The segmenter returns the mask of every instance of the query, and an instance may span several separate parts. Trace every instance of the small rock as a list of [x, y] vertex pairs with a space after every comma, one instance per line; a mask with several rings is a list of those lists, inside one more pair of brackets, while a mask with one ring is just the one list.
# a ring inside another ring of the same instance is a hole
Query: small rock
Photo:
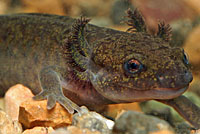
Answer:
[[[5, 110], [8, 115], [13, 119], [11, 120], [18, 120], [19, 110], [19, 105], [23, 102], [27, 100], [32, 98], [34, 96], [31, 91], [31, 90], [24, 86], [20, 84], [16, 84], [18, 85], [13, 86], [6, 92], [5, 97]], [[14, 111], [16, 112], [13, 112]]]
[[82, 129], [85, 129], [86, 128], [92, 131], [98, 131], [102, 133], [103, 134], [109, 134], [114, 124], [114, 122], [110, 120], [107, 119], [99, 114], [95, 112], [85, 112], [84, 114], [83, 112], [81, 116], [80, 116], [77, 114], [76, 114], [73, 116], [72, 125], [76, 126]]
[[183, 122], [185, 121], [173, 108], [169, 106], [164, 104], [157, 101], [151, 100], [153, 101], [149, 101], [140, 103], [141, 108], [144, 113], [150, 115], [156, 116], [167, 121], [171, 124], [173, 125], [177, 123]]
[[0, 110], [0, 134], [21, 134], [22, 132], [22, 128], [20, 124], [16, 121], [12, 121], [12, 119], [4, 112]]
[[32, 128], [36, 126], [51, 127], [56, 128], [70, 125], [71, 124], [72, 116], [71, 114], [67, 112], [67, 110], [57, 103], [56, 104], [54, 108], [50, 110], [47, 110], [47, 102], [46, 100], [42, 101], [39, 101], [29, 100], [22, 103], [21, 102], [19, 113], [19, 122], [22, 123], [25, 128]]
[[100, 132], [96, 131], [91, 131], [88, 129], [81, 129], [77, 127], [73, 126], [70, 126], [65, 129], [66, 128], [60, 128], [50, 134], [102, 134]]
[[55, 130], [51, 127], [33, 127], [35, 128], [25, 130], [22, 134], [48, 134], [54, 131]]
[[149, 134], [155, 134], [163, 131], [170, 132], [167, 134], [174, 134], [174, 132], [171, 126], [165, 121], [155, 117], [142, 114], [142, 113], [132, 111], [128, 111], [124, 113], [117, 119], [113, 129], [113, 134]]

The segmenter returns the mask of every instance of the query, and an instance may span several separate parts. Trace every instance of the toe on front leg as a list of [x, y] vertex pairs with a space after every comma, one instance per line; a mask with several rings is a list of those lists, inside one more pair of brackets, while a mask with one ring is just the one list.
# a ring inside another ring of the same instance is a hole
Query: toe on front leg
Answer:
[[33, 97], [34, 100], [42, 100], [47, 99], [47, 109], [49, 109], [49, 110], [53, 108], [54, 107], [56, 103], [56, 99], [54, 98], [57, 98], [53, 95], [52, 94], [48, 94], [48, 91], [47, 93], [48, 90], [43, 90], [43, 91]]
[[66, 97], [64, 95], [62, 89], [61, 83], [60, 76], [57, 72], [50, 68], [44, 68], [40, 73], [39, 78], [42, 91], [37, 95], [32, 98], [35, 100], [42, 100], [47, 99], [47, 109], [51, 109], [55, 106], [56, 102], [59, 102], [69, 113], [73, 114], [75, 109], [80, 115], [81, 111], [81, 110], [79, 106]]
[[53, 95], [49, 95], [47, 98], [47, 108], [48, 110], [52, 109], [55, 105], [56, 103], [56, 99], [54, 98], [57, 98]]
[[68, 110], [69, 113], [73, 114], [75, 109], [80, 115], [81, 111], [80, 107], [69, 99], [63, 95], [64, 96], [59, 96], [57, 100], [64, 108]]

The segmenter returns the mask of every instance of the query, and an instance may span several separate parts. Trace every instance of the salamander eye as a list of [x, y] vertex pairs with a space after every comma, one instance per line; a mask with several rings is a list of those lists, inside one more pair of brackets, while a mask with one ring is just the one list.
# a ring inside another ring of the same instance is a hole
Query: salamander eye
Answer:
[[128, 60], [126, 63], [125, 61], [124, 67], [127, 72], [133, 74], [138, 72], [141, 71], [142, 67], [143, 69], [143, 66], [139, 61], [134, 59], [132, 59]]
[[189, 65], [189, 58], [185, 51], [183, 51], [183, 62], [187, 65]]

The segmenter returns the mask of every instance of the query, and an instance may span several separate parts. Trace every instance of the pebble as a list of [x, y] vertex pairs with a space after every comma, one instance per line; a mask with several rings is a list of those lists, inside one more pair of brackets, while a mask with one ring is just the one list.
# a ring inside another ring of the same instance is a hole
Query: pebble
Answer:
[[[5, 110], [8, 115], [13, 119], [11, 120], [18, 120], [19, 112], [19, 107], [21, 103], [29, 99], [32, 99], [33, 95], [34, 96], [31, 91], [31, 90], [24, 86], [20, 84], [16, 84], [18, 85], [13, 86], [10, 88], [8, 90], [5, 95]], [[13, 112], [14, 111], [16, 112]]]
[[141, 108], [144, 113], [149, 115], [153, 115], [163, 119], [167, 121], [173, 125], [176, 123], [184, 122], [185, 120], [171, 107], [162, 103], [152, 100], [153, 101], [148, 101], [140, 103]]
[[103, 134], [109, 134], [111, 131], [113, 127], [114, 123], [112, 120], [107, 119], [101, 115], [95, 112], [91, 112], [90, 111], [86, 112], [81, 114], [83, 115], [79, 116], [79, 114], [75, 114], [73, 117], [72, 121], [72, 125], [76, 126], [82, 129], [85, 129], [86, 128], [92, 131], [98, 131], [102, 133]]
[[159, 133], [159, 134], [164, 131], [165, 132], [167, 132], [167, 134], [174, 134], [174, 131], [172, 127], [165, 121], [153, 116], [147, 115], [146, 115], [142, 113], [131, 111], [126, 111], [128, 112], [124, 112], [116, 121], [113, 130], [113, 134], [154, 134]]
[[0, 110], [0, 134], [20, 134], [22, 133], [22, 129], [21, 124], [16, 121], [12, 121], [12, 120], [4, 111]]
[[27, 129], [21, 134], [48, 134], [54, 131], [55, 130], [51, 127], [35, 127], [31, 129]]
[[20, 105], [19, 116], [19, 121], [24, 127], [25, 128], [32, 128], [36, 126], [51, 127], [56, 128], [70, 125], [72, 120], [72, 115], [65, 110], [66, 109], [59, 104], [57, 102], [55, 106], [53, 109], [49, 110], [47, 110], [47, 102], [46, 100], [42, 101], [39, 101], [29, 100], [24, 102]]

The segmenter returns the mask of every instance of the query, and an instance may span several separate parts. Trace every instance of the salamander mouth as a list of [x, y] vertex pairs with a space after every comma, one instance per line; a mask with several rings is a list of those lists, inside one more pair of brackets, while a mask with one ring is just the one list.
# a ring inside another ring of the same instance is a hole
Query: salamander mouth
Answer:
[[189, 86], [188, 84], [187, 86], [179, 88], [158, 88], [154, 89], [155, 94], [157, 94], [161, 96], [159, 97], [158, 95], [158, 99], [163, 99], [161, 100], [166, 99], [172, 99], [177, 97], [184, 93], [188, 88]]
[[163, 91], [172, 91], [185, 90], [189, 87], [187, 86], [180, 88], [154, 88], [154, 90]]
[[[157, 88], [146, 90], [135, 90], [132, 88], [128, 88], [127, 86], [123, 93], [113, 94], [112, 92], [108, 95], [110, 96], [104, 96], [112, 101], [117, 103], [120, 102], [138, 102], [150, 100], [163, 100], [172, 99], [177, 97], [181, 95], [188, 89], [189, 85], [186, 85], [186, 86], [178, 88]], [[121, 87], [121, 88], [125, 89], [122, 87]], [[126, 89], [126, 93], [125, 91]]]

